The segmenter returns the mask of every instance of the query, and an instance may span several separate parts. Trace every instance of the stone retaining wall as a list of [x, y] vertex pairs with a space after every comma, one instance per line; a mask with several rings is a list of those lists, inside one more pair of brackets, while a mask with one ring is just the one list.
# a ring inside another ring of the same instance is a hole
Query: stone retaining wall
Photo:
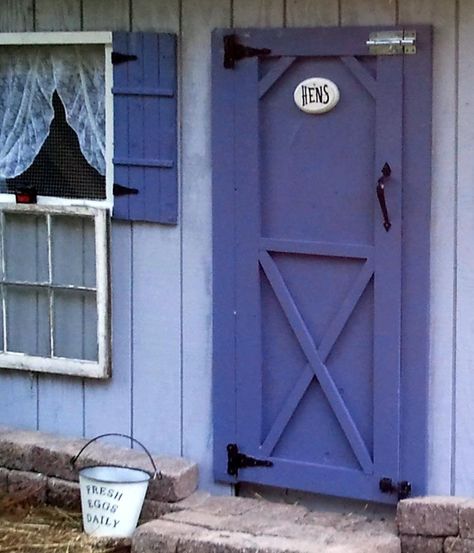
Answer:
[[416, 498], [404, 500], [399, 503], [397, 513], [397, 520], [401, 541], [402, 553], [474, 553], [474, 499], [451, 497], [433, 497]]
[[[95, 442], [88, 447], [78, 461], [76, 469], [70, 465], [71, 458], [88, 442], [83, 439], [70, 439], [33, 431], [23, 431], [0, 427], [0, 492], [15, 494], [18, 498], [27, 497], [29, 502], [44, 503], [72, 509], [80, 510], [80, 494], [78, 480], [78, 469], [84, 466], [105, 465], [115, 465], [133, 467], [148, 471], [152, 470], [150, 460], [144, 452], [124, 448], [114, 447]], [[179, 502], [193, 494], [198, 484], [198, 470], [196, 464], [182, 458], [152, 457], [162, 477], [150, 482], [142, 514], [142, 520], [149, 520], [180, 509]]]

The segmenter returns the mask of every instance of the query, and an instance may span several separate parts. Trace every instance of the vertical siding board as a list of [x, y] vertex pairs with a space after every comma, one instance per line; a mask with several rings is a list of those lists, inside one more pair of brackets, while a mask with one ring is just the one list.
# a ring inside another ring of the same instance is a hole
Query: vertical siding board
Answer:
[[0, 11], [0, 28], [1, 32], [24, 32], [34, 30], [34, 7], [33, 0], [3, 0]]
[[[133, 227], [133, 321], [134, 380], [133, 395], [133, 434], [153, 450], [164, 454], [179, 455], [181, 451], [181, 322], [180, 227], [135, 223]], [[152, 3], [145, 1], [134, 2], [132, 27], [133, 31], [169, 31], [179, 33], [179, 2], [166, 0]], [[170, 67], [166, 67], [158, 76], [171, 79], [162, 81], [162, 86], [167, 87], [176, 79]], [[160, 65], [170, 63], [176, 72], [175, 60], [170, 60], [165, 48], [160, 50]], [[160, 116], [163, 129], [168, 126], [167, 117], [171, 117], [169, 110], [161, 109]], [[163, 148], [157, 140], [152, 148]], [[167, 156], [167, 152], [162, 150], [160, 155]], [[174, 121], [168, 122], [175, 129]]]
[[456, 141], [456, 126], [454, 116], [456, 105], [456, 74], [455, 3], [442, 0], [419, 0], [415, 3], [410, 0], [399, 0], [399, 24], [420, 23], [430, 23], [434, 25], [433, 60], [433, 121], [431, 235], [431, 282], [430, 303], [431, 315], [430, 332], [431, 352], [429, 427], [429, 446], [428, 489], [430, 494], [451, 494], [452, 444], [453, 359], [454, 337], [453, 327], [455, 298], [454, 293], [455, 239], [455, 194], [456, 152], [453, 146]]
[[473, 398], [474, 392], [473, 368], [474, 364], [474, 343], [473, 339], [474, 319], [474, 241], [474, 187], [471, 179], [474, 174], [474, 104], [472, 100], [472, 91], [474, 87], [474, 60], [472, 54], [474, 43], [473, 31], [474, 25], [474, 6], [471, 0], [461, 0], [459, 6], [459, 78], [458, 101], [458, 136], [457, 215], [457, 310], [455, 400], [455, 482], [454, 493], [463, 495], [472, 494], [474, 483], [474, 475], [472, 469], [474, 446], [472, 423], [474, 416]]
[[[54, 432], [69, 435], [82, 435], [84, 423], [84, 396], [82, 379], [56, 375], [40, 374], [38, 378], [38, 428], [43, 431]], [[81, 24], [80, 13], [80, 6], [78, 1], [50, 2], [43, 0], [36, 3], [36, 30], [52, 30], [59, 31], [80, 29]], [[83, 260], [79, 260], [80, 265], [83, 266]]]
[[161, 228], [159, 238], [152, 225], [145, 223], [135, 223], [133, 235], [133, 269], [134, 273], [133, 300], [133, 339], [134, 369], [133, 404], [133, 435], [157, 452], [168, 455], [179, 455], [181, 450], [181, 402], [180, 357], [179, 263], [176, 236], [177, 230], [173, 228]]
[[[130, 434], [132, 430], [132, 397], [133, 374], [132, 339], [132, 291], [133, 283], [132, 260], [132, 224], [114, 221], [111, 225], [111, 240], [110, 261], [111, 271], [112, 345], [112, 376], [110, 380], [101, 382], [85, 381], [85, 399], [84, 426], [86, 435], [91, 436], [110, 431]], [[109, 14], [104, 9], [105, 3], [93, 2], [84, 5], [84, 30], [109, 29], [110, 27], [128, 29], [128, 3], [117, 4], [109, 26]], [[126, 140], [128, 122], [126, 118], [114, 122], [115, 146], [121, 148], [121, 139]], [[127, 63], [117, 66], [117, 70], [127, 72]], [[120, 182], [120, 172], [115, 170], [115, 181]], [[126, 37], [122, 34], [123, 45], [126, 48]], [[127, 172], [127, 167], [119, 170]], [[119, 41], [117, 47], [123, 46]]]
[[133, 0], [133, 19], [132, 23], [134, 31], [174, 32], [179, 33], [179, 0], [155, 0], [152, 2], [149, 0]]
[[210, 49], [211, 29], [218, 27], [228, 27], [230, 23], [230, 1], [196, 0], [182, 0], [182, 43], [182, 146], [183, 166], [182, 225], [183, 325], [182, 330], [183, 350], [183, 454], [198, 462], [201, 470], [201, 484], [212, 490], [223, 489], [213, 484], [212, 469], [211, 350], [211, 309], [212, 305], [211, 286], [211, 163], [210, 140]]
[[341, 0], [341, 21], [342, 25], [392, 25], [396, 23], [396, 2], [393, 0], [359, 0], [355, 2], [352, 0]]
[[233, 22], [235, 27], [271, 27], [282, 26], [284, 21], [284, 4], [283, 0], [235, 0], [233, 4]]
[[288, 27], [306, 26], [334, 26], [338, 24], [339, 17], [338, 8], [339, 3], [338, 0], [326, 0], [315, 2], [312, 0], [287, 0], [286, 7], [286, 23]]
[[81, 7], [80, 0], [36, 0], [35, 5], [36, 31], [79, 31], [81, 28]]
[[105, 30], [112, 31], [129, 30], [130, 24], [130, 0], [109, 0], [105, 1], [91, 0], [82, 0], [83, 6], [83, 12], [84, 30], [93, 31]]
[[37, 376], [33, 373], [27, 373], [23, 371], [15, 371], [7, 369], [0, 369], [0, 424], [13, 427], [32, 429], [37, 429], [37, 407], [38, 389]]
[[116, 432], [129, 434], [131, 430], [132, 408], [131, 404], [133, 363], [131, 347], [131, 337], [132, 289], [133, 285], [132, 272], [132, 235], [129, 223], [121, 222], [113, 222], [111, 232], [111, 265], [112, 315], [112, 376], [110, 380], [102, 381], [87, 380], [85, 384], [85, 433], [88, 437], [108, 432]]
[[[22, 371], [0, 370], [0, 424], [23, 428], [37, 428], [38, 376], [31, 373], [29, 374]], [[33, 11], [33, 0], [8, 0], [2, 3], [0, 13], [0, 32], [30, 31], [34, 30]]]

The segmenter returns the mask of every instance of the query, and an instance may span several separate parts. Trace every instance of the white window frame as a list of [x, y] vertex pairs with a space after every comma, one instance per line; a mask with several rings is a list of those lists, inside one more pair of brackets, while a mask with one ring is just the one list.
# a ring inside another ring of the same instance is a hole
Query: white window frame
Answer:
[[0, 367], [42, 372], [66, 374], [84, 377], [103, 378], [109, 376], [110, 368], [110, 333], [108, 259], [108, 219], [106, 210], [88, 207], [75, 207], [65, 211], [61, 206], [41, 206], [14, 204], [0, 204], [2, 233], [2, 246], [1, 251], [2, 275], [6, 275], [3, 219], [5, 213], [35, 213], [41, 215], [72, 215], [93, 218], [95, 226], [95, 259], [96, 285], [93, 289], [74, 285], [67, 286], [55, 286], [52, 282], [52, 249], [51, 224], [47, 224], [48, 276], [48, 282], [40, 282], [3, 280], [2, 284], [13, 286], [24, 286], [30, 288], [42, 287], [46, 289], [87, 290], [95, 292], [96, 296], [97, 316], [97, 327], [98, 361], [93, 361], [61, 357], [54, 355], [55, 348], [53, 304], [50, 297], [49, 314], [49, 321], [51, 357], [34, 356], [23, 353], [8, 351], [6, 315], [6, 298], [4, 293], [1, 297], [1, 311], [3, 331], [3, 350], [0, 354]]
[[[53, 373], [94, 378], [109, 378], [111, 370], [111, 344], [110, 281], [108, 255], [109, 245], [109, 225], [110, 215], [113, 205], [113, 186], [114, 178], [113, 155], [114, 146], [113, 135], [113, 75], [111, 59], [112, 49], [112, 32], [36, 32], [34, 33], [0, 33], [0, 46], [88, 44], [104, 45], [105, 87], [105, 126], [106, 198], [102, 200], [75, 199], [44, 196], [38, 195], [36, 204], [16, 204], [15, 194], [0, 193], [0, 208], [2, 222], [4, 217], [3, 213], [26, 213], [50, 215], [88, 216], [93, 218], [95, 225], [96, 295], [97, 321], [98, 361], [91, 361], [53, 356], [49, 357], [34, 356], [22, 353], [4, 351], [0, 353], [0, 367], [46, 373]], [[6, 313], [5, 297], [2, 293], [0, 315], [3, 319], [4, 339], [3, 350], [7, 344]], [[50, 304], [50, 336], [53, 334], [52, 306]], [[48, 249], [51, 243], [50, 225], [48, 225]], [[4, 265], [4, 250], [2, 246], [1, 261]], [[22, 284], [34, 288], [35, 284], [29, 282]], [[70, 286], [71, 290], [82, 288], [77, 286]], [[51, 270], [51, 258], [48, 263]], [[2, 231], [2, 242], [5, 237]], [[2, 273], [5, 275], [5, 265]], [[41, 285], [47, 287], [47, 282]]]

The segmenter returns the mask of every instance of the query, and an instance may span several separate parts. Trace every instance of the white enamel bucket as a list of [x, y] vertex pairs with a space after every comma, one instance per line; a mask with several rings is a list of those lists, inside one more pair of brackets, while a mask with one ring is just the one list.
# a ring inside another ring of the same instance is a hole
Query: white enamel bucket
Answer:
[[84, 531], [88, 534], [97, 537], [107, 537], [122, 538], [131, 537], [136, 527], [143, 504], [149, 481], [162, 476], [158, 472], [153, 459], [146, 447], [137, 440], [124, 434], [111, 433], [98, 436], [86, 443], [76, 456], [70, 460], [73, 467], [82, 453], [91, 443], [100, 438], [108, 436], [119, 436], [127, 438], [140, 445], [147, 454], [153, 467], [153, 474], [140, 469], [113, 465], [93, 466], [85, 467], [79, 470], [79, 477], [82, 513]]

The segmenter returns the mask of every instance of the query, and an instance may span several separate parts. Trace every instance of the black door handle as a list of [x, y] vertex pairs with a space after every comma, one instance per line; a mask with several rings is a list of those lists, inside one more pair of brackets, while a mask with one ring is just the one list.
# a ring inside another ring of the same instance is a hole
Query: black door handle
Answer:
[[382, 169], [382, 176], [378, 179], [377, 184], [376, 190], [377, 196], [379, 202], [383, 217], [383, 225], [386, 231], [388, 232], [391, 226], [387, 207], [385, 197], [384, 185], [388, 180], [391, 174], [391, 169], [388, 163], [385, 163]]

